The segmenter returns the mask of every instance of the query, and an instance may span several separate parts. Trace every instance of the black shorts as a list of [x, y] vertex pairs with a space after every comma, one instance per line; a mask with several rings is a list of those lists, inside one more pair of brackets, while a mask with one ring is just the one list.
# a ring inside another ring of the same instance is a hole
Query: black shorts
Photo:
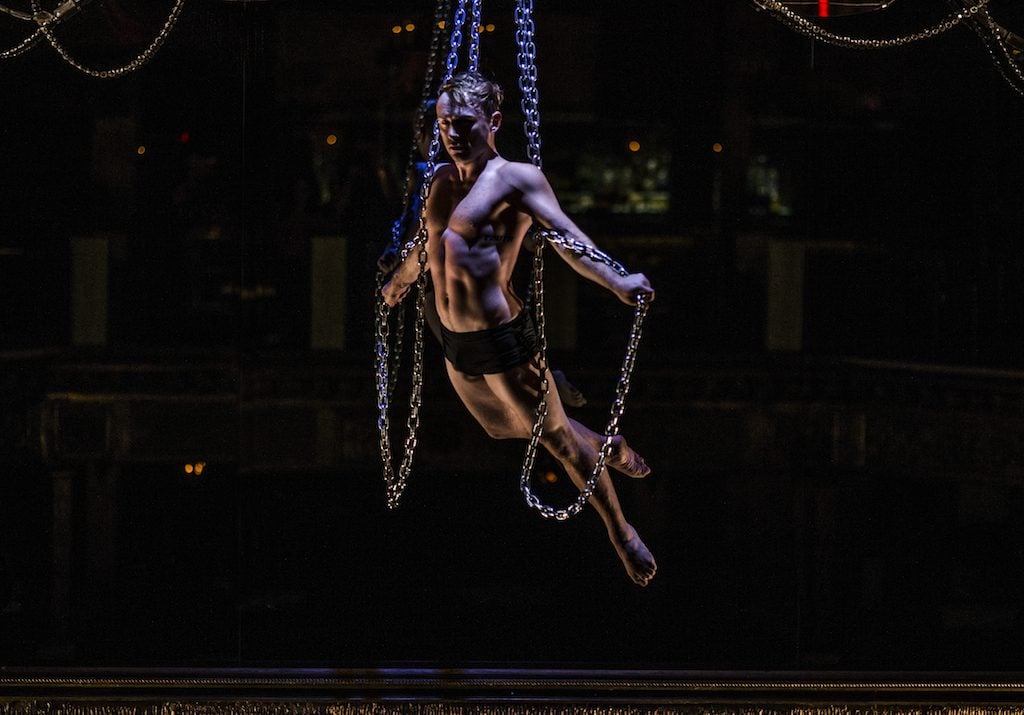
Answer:
[[507, 323], [489, 329], [467, 332], [454, 332], [441, 325], [442, 343], [445, 356], [459, 372], [469, 375], [477, 375], [501, 373], [532, 360], [539, 351], [539, 342], [529, 310], [523, 309], [517, 316]]

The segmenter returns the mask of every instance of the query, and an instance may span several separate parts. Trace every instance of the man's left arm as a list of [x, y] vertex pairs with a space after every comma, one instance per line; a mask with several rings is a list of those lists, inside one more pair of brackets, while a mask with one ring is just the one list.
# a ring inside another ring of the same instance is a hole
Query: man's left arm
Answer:
[[[529, 164], [515, 164], [510, 166], [514, 171], [511, 184], [520, 191], [524, 208], [543, 226], [563, 234], [581, 244], [597, 249], [596, 244], [564, 213], [549, 183], [541, 170]], [[623, 276], [607, 264], [593, 260], [556, 245], [557, 254], [569, 264], [571, 268], [584, 277], [608, 289], [626, 304], [636, 305], [636, 295], [642, 295], [649, 301], [654, 300], [654, 291], [646, 277], [641, 273], [633, 273]]]

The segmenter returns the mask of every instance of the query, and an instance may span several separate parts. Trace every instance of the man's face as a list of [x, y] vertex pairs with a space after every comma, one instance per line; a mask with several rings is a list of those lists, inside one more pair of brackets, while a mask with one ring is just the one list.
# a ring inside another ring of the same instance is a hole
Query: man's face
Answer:
[[490, 150], [493, 146], [491, 138], [500, 121], [500, 113], [487, 117], [480, 107], [471, 107], [454, 103], [447, 92], [442, 94], [438, 100], [436, 108], [440, 135], [445, 149], [456, 163], [465, 163], [473, 161]]

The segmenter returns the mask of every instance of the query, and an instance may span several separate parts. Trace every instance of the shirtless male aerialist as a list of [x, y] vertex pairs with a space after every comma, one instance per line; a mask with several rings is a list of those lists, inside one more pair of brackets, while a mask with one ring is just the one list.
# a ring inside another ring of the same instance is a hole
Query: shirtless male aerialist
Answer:
[[[531, 316], [511, 287], [512, 272], [527, 231], [533, 221], [593, 247], [593, 242], [565, 215], [542, 171], [528, 163], [506, 161], [496, 150], [495, 135], [501, 124], [502, 89], [476, 72], [458, 74], [441, 88], [436, 108], [441, 139], [453, 163], [437, 166], [426, 208], [428, 269], [432, 274], [449, 379], [463, 403], [490, 436], [496, 439], [529, 439], [541, 386], [537, 339]], [[547, 391], [548, 412], [540, 443], [560, 462], [576, 486], [582, 488], [591, 474], [604, 438], [566, 415], [556, 390]], [[602, 473], [590, 501], [606, 525], [609, 537], [631, 580], [645, 587], [656, 573], [655, 560], [631, 524], [625, 518], [607, 470]], [[622, 276], [608, 266], [558, 248], [558, 254], [580, 275], [608, 289], [626, 304], [635, 305], [639, 294], [652, 301], [655, 291], [641, 272]], [[381, 291], [390, 307], [402, 301], [416, 281], [419, 267], [416, 250], [410, 252]], [[606, 465], [633, 478], [645, 477], [650, 471], [644, 460], [617, 435]]]

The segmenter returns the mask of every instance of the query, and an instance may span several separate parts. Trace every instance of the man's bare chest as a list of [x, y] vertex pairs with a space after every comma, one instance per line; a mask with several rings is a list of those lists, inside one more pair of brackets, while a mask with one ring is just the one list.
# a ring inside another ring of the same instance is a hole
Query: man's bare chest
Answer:
[[456, 230], [460, 228], [476, 231], [490, 225], [507, 223], [514, 220], [515, 211], [510, 204], [508, 186], [502, 182], [483, 177], [468, 187], [454, 186], [451, 193], [451, 208], [449, 216], [449, 225]]

